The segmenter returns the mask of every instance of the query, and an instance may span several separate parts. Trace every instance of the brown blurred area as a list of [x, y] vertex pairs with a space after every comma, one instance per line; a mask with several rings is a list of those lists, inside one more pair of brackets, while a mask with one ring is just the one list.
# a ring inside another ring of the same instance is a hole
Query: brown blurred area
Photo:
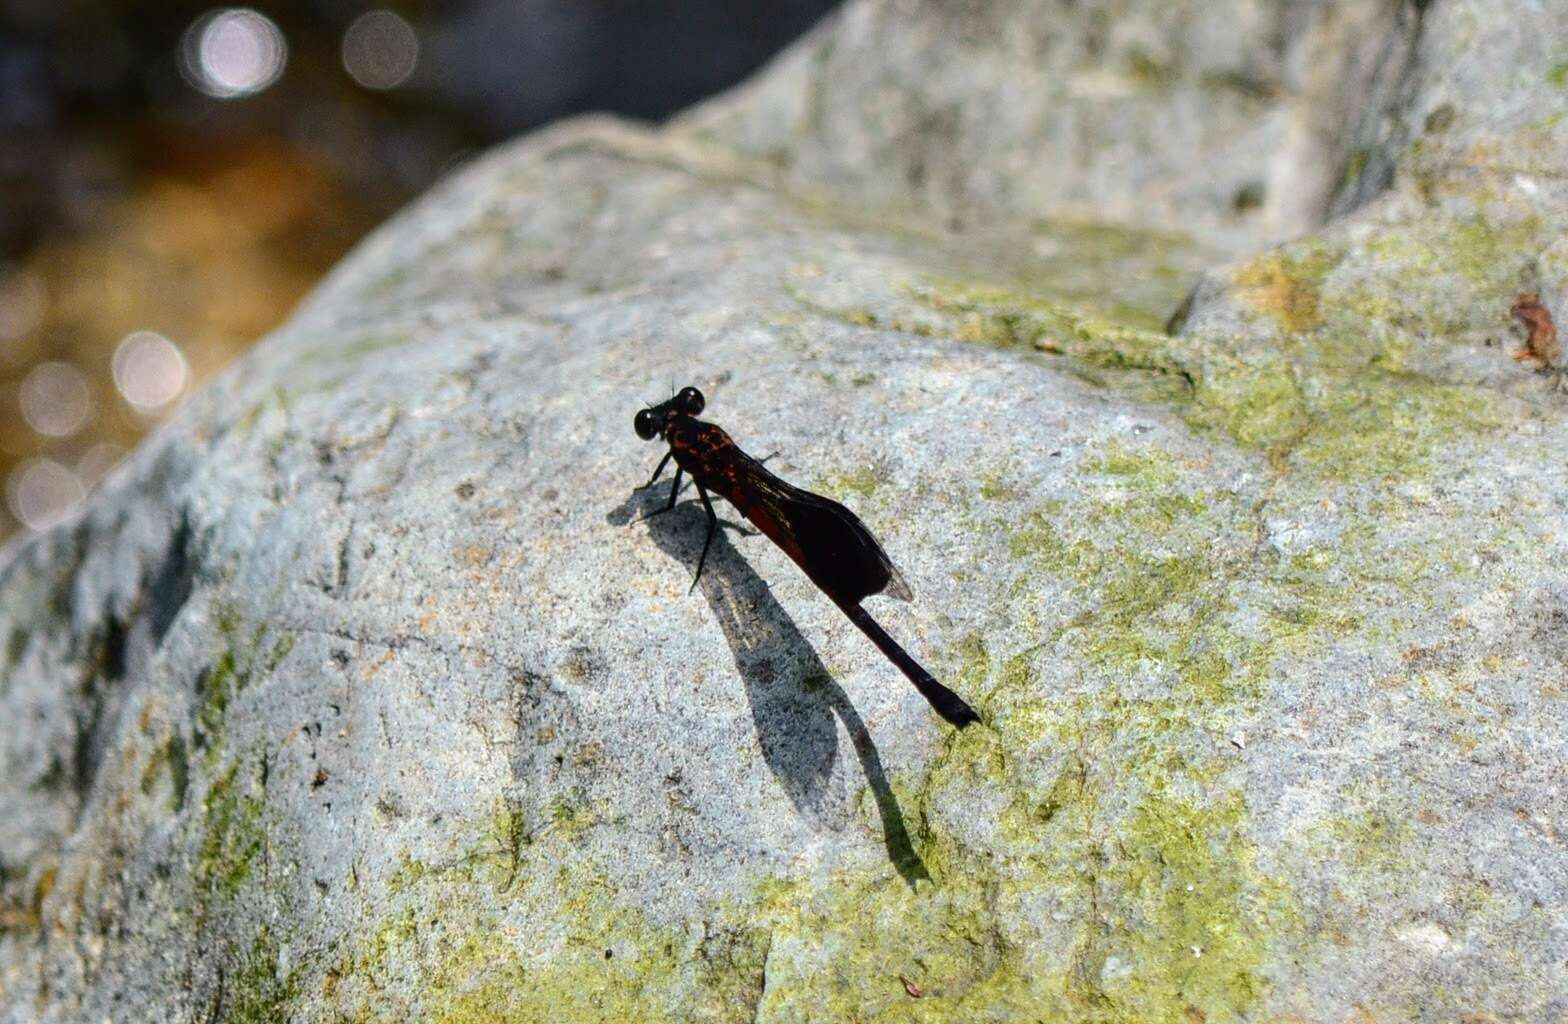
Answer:
[[[119, 393], [112, 368], [118, 344], [140, 330], [168, 338], [186, 362], [184, 392], [200, 384], [282, 319], [329, 266], [374, 223], [378, 212], [352, 196], [322, 163], [273, 140], [259, 139], [188, 153], [138, 177], [126, 194], [105, 203], [89, 230], [46, 235], [7, 267], [0, 294], [9, 316], [0, 333], [0, 471], [8, 481], [7, 528], [24, 515], [42, 522], [52, 518], [59, 503], [76, 497], [60, 473], [53, 478], [62, 496], [20, 494], [17, 471], [43, 458], [72, 471], [85, 492], [148, 429], [172, 410], [168, 406], [139, 409]], [[33, 397], [23, 387], [41, 366], [74, 369], [86, 392], [79, 417], [60, 407], [79, 403], [69, 387]], [[49, 422], [50, 407], [64, 422]]]
[[0, 0], [0, 480], [5, 481], [0, 536], [48, 526], [69, 514], [102, 475], [186, 396], [284, 318], [323, 274], [369, 229], [466, 155], [507, 136], [576, 111], [602, 109], [659, 118], [739, 79], [827, 11], [833, 0], [478, 0], [461, 4], [393, 3], [379, 6], [320, 0], [231, 8], [189, 3]]

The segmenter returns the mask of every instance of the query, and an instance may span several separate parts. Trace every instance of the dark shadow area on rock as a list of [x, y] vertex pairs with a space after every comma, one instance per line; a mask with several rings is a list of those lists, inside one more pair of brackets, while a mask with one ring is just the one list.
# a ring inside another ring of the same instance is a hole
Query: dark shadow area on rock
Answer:
[[[698, 587], [719, 621], [746, 689], [763, 758], [797, 810], [812, 821], [822, 820], [839, 749], [834, 714], [843, 722], [878, 807], [888, 857], [909, 886], [930, 875], [911, 843], [903, 815], [889, 784], [877, 747], [856, 709], [763, 581], [736, 551], [722, 528], [715, 537]], [[699, 503], [691, 502], [635, 524], [688, 572], [694, 571], [707, 528], [706, 517]], [[660, 508], [669, 498], [668, 484], [640, 491], [606, 517], [612, 524], [623, 525]]]

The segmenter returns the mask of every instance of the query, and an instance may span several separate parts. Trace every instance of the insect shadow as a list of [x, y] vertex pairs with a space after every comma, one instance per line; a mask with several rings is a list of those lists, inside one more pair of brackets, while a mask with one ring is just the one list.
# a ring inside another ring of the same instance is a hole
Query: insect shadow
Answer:
[[[697, 586], [718, 620], [746, 689], [763, 759], [799, 813], [815, 819], [829, 798], [828, 787], [838, 755], [838, 733], [833, 716], [843, 723], [877, 805], [888, 857], [908, 886], [930, 875], [911, 843], [903, 815], [888, 781], [878, 749], [858, 712], [768, 587], [730, 543], [723, 528], [715, 534], [706, 569]], [[683, 566], [690, 566], [701, 544], [706, 521], [699, 505], [692, 503], [642, 522], [653, 542]], [[664, 490], [640, 492], [606, 518], [622, 524], [660, 507], [666, 499]]]

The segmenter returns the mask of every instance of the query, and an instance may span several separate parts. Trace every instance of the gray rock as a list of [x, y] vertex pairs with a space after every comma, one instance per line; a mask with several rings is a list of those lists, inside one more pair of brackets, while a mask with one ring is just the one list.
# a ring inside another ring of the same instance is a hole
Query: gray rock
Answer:
[[1062, 3], [1057, 0], [971, 0], [948, 4], [879, 0], [850, 5], [787, 55], [776, 71], [687, 115], [682, 125], [775, 164], [797, 179], [883, 205], [917, 205], [927, 216], [961, 224], [1030, 221], [1063, 216], [1115, 221], [1145, 230], [1202, 231], [1209, 239], [1241, 246], [1290, 237], [1316, 226], [1342, 194], [1347, 160], [1365, 161], [1400, 101], [1421, 19], [1415, 6], [1393, 0], [1344, 0], [1340, 2], [1231, 0], [1198, 4]]
[[[10, 546], [0, 573], [0, 1016], [9, 1021], [671, 1020], [1554, 1021], [1568, 1015], [1567, 582], [1568, 398], [1514, 359], [1513, 294], [1528, 285], [1552, 300], [1568, 211], [1568, 95], [1548, 7], [1437, 0], [1424, 6], [1213, 5], [852, 4], [752, 85], [659, 133], [599, 119], [563, 125], [483, 158], [375, 234], [304, 307], [114, 473], [78, 521]], [[871, 601], [879, 620], [982, 712], [986, 724], [955, 734], [766, 539], [725, 530], [688, 595], [703, 526], [698, 506], [640, 522], [665, 492], [635, 491], [660, 454], [632, 436], [630, 416], [673, 384], [704, 387], [712, 417], [783, 476], [847, 501], [875, 530], [917, 591], [912, 604]], [[1297, 122], [1304, 183], [1344, 151], [1346, 187], [1226, 220], [1227, 188], [1265, 173]], [[1074, 76], [1124, 73], [1138, 46], [1168, 72], [1169, 91], [1082, 98]], [[1202, 102], [1209, 75], [1254, 68], [1295, 85]], [[1236, 253], [1338, 208], [1343, 214], [1308, 238], [1222, 266]], [[1172, 335], [1160, 328], [1202, 271]]]

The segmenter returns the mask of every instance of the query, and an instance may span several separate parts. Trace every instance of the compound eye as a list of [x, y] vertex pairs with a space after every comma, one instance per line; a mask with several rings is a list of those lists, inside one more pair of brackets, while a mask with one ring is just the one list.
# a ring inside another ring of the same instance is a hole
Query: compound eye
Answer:
[[705, 400], [703, 395], [697, 388], [689, 386], [682, 389], [677, 396], [677, 405], [688, 415], [695, 415], [701, 412], [705, 406]]
[[634, 420], [634, 428], [638, 436], [645, 441], [654, 439], [658, 432], [658, 419], [652, 410], [645, 408], [637, 413]]

